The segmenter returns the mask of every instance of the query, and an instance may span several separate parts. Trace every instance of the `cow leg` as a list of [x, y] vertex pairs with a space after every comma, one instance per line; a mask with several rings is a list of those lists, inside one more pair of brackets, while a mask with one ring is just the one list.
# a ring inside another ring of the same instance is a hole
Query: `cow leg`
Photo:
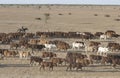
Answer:
[[69, 68], [71, 71], [71, 65], [70, 63], [67, 67], [66, 71], [68, 71]]
[[30, 66], [34, 65], [33, 64], [33, 60], [30, 60]]
[[42, 65], [41, 65], [39, 69], [41, 72]]

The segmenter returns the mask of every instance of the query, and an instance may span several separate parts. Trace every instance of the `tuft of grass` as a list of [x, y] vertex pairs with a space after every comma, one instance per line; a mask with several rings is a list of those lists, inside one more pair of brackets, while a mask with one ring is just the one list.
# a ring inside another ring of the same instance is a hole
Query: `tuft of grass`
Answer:
[[73, 13], [68, 13], [68, 15], [71, 15]]
[[110, 17], [110, 15], [106, 14], [105, 17]]
[[116, 18], [118, 19], [113, 19], [116, 21], [120, 21], [120, 19]]
[[34, 18], [37, 20], [43, 20], [40, 18]]
[[61, 13], [57, 14], [60, 15], [64, 15]]
[[98, 14], [94, 14], [94, 16], [98, 16]]

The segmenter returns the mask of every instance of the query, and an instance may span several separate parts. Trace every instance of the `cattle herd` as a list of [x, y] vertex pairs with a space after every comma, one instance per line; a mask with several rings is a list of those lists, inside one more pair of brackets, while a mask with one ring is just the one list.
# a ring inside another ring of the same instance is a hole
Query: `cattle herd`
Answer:
[[[120, 35], [115, 32], [116, 31], [110, 30], [105, 31], [107, 32], [97, 32], [93, 34], [94, 33], [88, 32], [60, 32], [56, 31], [52, 32], [44, 32], [28, 33], [24, 32], [6, 33], [0, 33], [0, 46], [4, 46], [7, 45], [10, 47], [0, 47], [0, 57], [4, 59], [4, 58], [11, 57], [15, 58], [17, 55], [20, 59], [25, 58], [30, 58], [30, 66], [34, 66], [34, 64], [38, 63], [40, 67], [40, 71], [42, 68], [44, 71], [46, 66], [47, 68], [48, 66], [49, 70], [53, 70], [53, 68], [59, 65], [65, 65], [66, 67], [66, 71], [73, 70], [74, 68], [77, 72], [80, 68], [82, 70], [83, 67], [86, 67], [90, 65], [94, 65], [96, 63], [107, 65], [108, 64], [112, 66], [114, 68], [117, 66], [115, 65], [120, 65], [120, 51], [119, 53], [120, 47], [120, 43], [115, 41], [111, 42], [108, 41], [106, 45], [103, 46], [101, 41], [114, 40], [119, 39]], [[59, 52], [60, 54], [61, 51], [65, 53], [66, 53], [66, 57], [62, 58], [58, 57], [57, 52]], [[73, 43], [69, 43], [65, 41], [64, 40], [65, 39], [74, 39]], [[34, 55], [38, 52], [42, 53], [41, 54], [40, 56]], [[63, 40], [56, 40], [62, 38]], [[92, 41], [94, 40], [99, 40], [97, 41]], [[77, 42], [76, 40], [77, 38]], [[76, 52], [77, 51], [79, 52]]]

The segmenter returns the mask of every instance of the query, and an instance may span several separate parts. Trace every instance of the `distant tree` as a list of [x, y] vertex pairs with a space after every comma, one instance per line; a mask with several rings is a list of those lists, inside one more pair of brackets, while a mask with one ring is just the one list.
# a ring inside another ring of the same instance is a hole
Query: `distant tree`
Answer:
[[44, 15], [45, 17], [45, 23], [49, 22], [48, 21], [49, 18], [50, 20], [50, 14], [49, 13], [45, 13]]

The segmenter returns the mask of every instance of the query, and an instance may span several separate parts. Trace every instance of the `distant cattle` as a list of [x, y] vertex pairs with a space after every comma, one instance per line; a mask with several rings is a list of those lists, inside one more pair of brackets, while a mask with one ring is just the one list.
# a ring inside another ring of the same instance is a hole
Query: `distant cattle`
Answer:
[[19, 53], [14, 51], [5, 50], [4, 52], [4, 56], [7, 57], [13, 56], [14, 57]]
[[101, 38], [99, 37], [104, 34], [103, 32], [97, 32], [93, 35], [97, 38]]
[[87, 66], [90, 64], [90, 61], [88, 60], [86, 55], [82, 55], [81, 53], [74, 53], [68, 52], [66, 56], [66, 60], [68, 63], [68, 65], [66, 71], [71, 70], [74, 68], [76, 68], [76, 70], [81, 69], [82, 71], [82, 67]]
[[55, 53], [51, 52], [42, 52], [42, 58], [50, 57], [49, 58], [57, 57], [57, 55]]
[[19, 52], [19, 56], [22, 60], [22, 58], [27, 58], [31, 56], [30, 52], [26, 51], [21, 51]]
[[86, 46], [85, 49], [86, 52], [97, 52], [98, 50], [98, 46]]
[[59, 41], [57, 42], [56, 43], [57, 49], [60, 50], [64, 50], [67, 51], [65, 50], [70, 49], [70, 45], [68, 43], [60, 41]]
[[53, 66], [53, 62], [49, 61], [43, 61], [42, 63], [41, 61], [40, 71], [42, 67], [44, 71], [47, 66], [49, 68], [49, 70], [53, 70], [54, 64]]
[[107, 47], [112, 51], [119, 51], [120, 49], [120, 44], [118, 43], [113, 43], [115, 42], [111, 43], [108, 43]]
[[77, 41], [72, 43], [72, 47], [73, 49], [77, 49], [84, 48], [85, 47], [85, 43], [83, 42], [79, 42]]
[[107, 55], [107, 54], [109, 51], [109, 49], [105, 47], [99, 47], [98, 50], [97, 54], [103, 55]]
[[56, 49], [57, 48], [55, 44], [43, 44], [45, 45], [45, 49], [48, 50]]
[[41, 57], [35, 56], [31, 56], [30, 59], [30, 65], [32, 65], [36, 62], [40, 63], [38, 64], [40, 65], [43, 60]]
[[90, 41], [89, 46], [99, 46], [101, 43], [100, 42]]
[[104, 65], [106, 63], [110, 63], [113, 68], [117, 67], [116, 66], [116, 65], [120, 65], [120, 55], [106, 55], [108, 56], [103, 58], [103, 61]]
[[97, 63], [101, 63], [103, 56], [99, 55], [88, 55], [89, 61], [90, 59], [90, 64], [94, 64], [96, 62]]
[[63, 62], [66, 63], [66, 60], [62, 58], [54, 57], [55, 58], [51, 58], [51, 62], [52, 61], [54, 66], [58, 66], [60, 63], [62, 65]]

